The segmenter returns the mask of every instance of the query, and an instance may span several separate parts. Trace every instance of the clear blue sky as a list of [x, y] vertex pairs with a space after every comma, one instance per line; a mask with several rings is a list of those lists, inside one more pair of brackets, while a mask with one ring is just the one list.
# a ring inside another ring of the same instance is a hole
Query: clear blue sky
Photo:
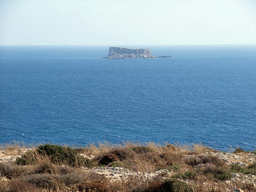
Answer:
[[197, 45], [226, 44], [252, 44], [256, 45], [256, 0], [0, 0], [0, 45]]

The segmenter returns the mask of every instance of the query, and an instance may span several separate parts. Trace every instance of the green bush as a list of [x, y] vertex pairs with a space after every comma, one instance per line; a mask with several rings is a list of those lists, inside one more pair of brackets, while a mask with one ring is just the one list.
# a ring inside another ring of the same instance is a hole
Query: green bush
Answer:
[[54, 145], [47, 144], [39, 146], [37, 150], [39, 154], [43, 155], [47, 155], [50, 159], [52, 163], [57, 164], [63, 163], [64, 162], [67, 164], [72, 165], [76, 162], [77, 152], [69, 147], [65, 147]]
[[187, 171], [189, 172], [186, 172], [182, 174], [175, 174], [171, 177], [174, 178], [180, 178], [185, 179], [196, 180], [198, 175], [196, 172], [192, 171]]
[[153, 183], [147, 187], [148, 188], [142, 191], [146, 192], [179, 192], [193, 192], [192, 188], [189, 186], [184, 182], [180, 181], [176, 179], [170, 179], [166, 180], [161, 185], [159, 182], [155, 183], [157, 184]]
[[16, 159], [15, 163], [19, 165], [33, 165], [37, 163], [37, 152], [33, 151], [28, 151], [24, 154], [23, 154], [21, 158], [16, 158]]
[[20, 158], [16, 158], [16, 163], [20, 165], [27, 165], [34, 164], [38, 163], [38, 157], [43, 156], [47, 156], [53, 164], [65, 164], [74, 167], [85, 166], [89, 167], [93, 165], [92, 164], [89, 159], [86, 159], [78, 154], [76, 150], [72, 149], [69, 147], [64, 147], [56, 145], [44, 144], [45, 145], [40, 145], [36, 151], [32, 152], [30, 151], [26, 153]]
[[213, 173], [215, 178], [216, 178], [223, 181], [224, 180], [230, 180], [232, 176], [230, 172], [229, 171], [222, 168], [216, 167], [212, 170], [214, 171]]
[[243, 172], [243, 173], [247, 174], [251, 174], [256, 175], [256, 163], [253, 163], [253, 164], [246, 166], [246, 167]]
[[240, 166], [236, 164], [234, 164], [233, 166], [232, 164], [231, 171], [231, 172], [235, 173], [244, 172], [244, 169]]
[[231, 170], [231, 172], [237, 173], [240, 172], [246, 174], [251, 174], [256, 175], [256, 163], [252, 163], [254, 164], [249, 165], [244, 168], [243, 168], [240, 166], [236, 164], [234, 165], [232, 165]]
[[109, 166], [114, 167], [123, 167], [123, 163], [121, 161], [117, 161], [115, 162], [114, 162]]
[[172, 165], [174, 166], [171, 166], [168, 168], [170, 172], [171, 171], [178, 172], [181, 168], [181, 167], [177, 165]]
[[177, 180], [168, 180], [163, 184], [163, 188], [167, 190], [164, 191], [168, 191], [170, 188], [170, 192], [193, 192], [192, 188], [189, 186], [184, 182]]
[[198, 174], [192, 171], [187, 171], [189, 172], [185, 172], [182, 176], [183, 180], [184, 179], [196, 180], [197, 178], [197, 176]]

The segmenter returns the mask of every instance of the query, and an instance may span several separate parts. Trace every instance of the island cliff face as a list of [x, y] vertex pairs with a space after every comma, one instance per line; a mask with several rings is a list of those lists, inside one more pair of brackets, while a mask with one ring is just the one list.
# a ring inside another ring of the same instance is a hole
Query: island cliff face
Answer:
[[110, 47], [109, 50], [109, 55], [106, 57], [104, 58], [109, 59], [132, 59], [149, 58], [157, 58], [157, 57], [152, 55], [150, 49], [130, 49], [118, 47]]

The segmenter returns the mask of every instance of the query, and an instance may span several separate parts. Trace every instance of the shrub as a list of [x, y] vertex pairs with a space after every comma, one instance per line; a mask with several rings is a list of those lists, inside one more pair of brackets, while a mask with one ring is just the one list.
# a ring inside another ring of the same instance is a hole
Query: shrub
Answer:
[[177, 165], [172, 165], [174, 166], [170, 166], [168, 169], [171, 171], [178, 172], [181, 168], [181, 167]]
[[22, 181], [16, 180], [12, 180], [7, 182], [6, 181], [2, 181], [2, 183], [0, 180], [0, 191], [3, 192], [21, 192], [25, 191], [28, 192], [32, 192], [39, 191], [39, 190], [35, 185]]
[[146, 190], [143, 191], [145, 192], [193, 192], [192, 188], [185, 183], [185, 182], [180, 181], [176, 179], [169, 179], [162, 183], [158, 182], [150, 184]]
[[161, 159], [157, 154], [153, 153], [144, 153], [146, 154], [142, 154], [142, 158], [147, 161], [151, 163], [156, 164], [161, 162]]
[[53, 191], [62, 190], [64, 191], [66, 188], [65, 186], [58, 175], [46, 174], [35, 174], [33, 175], [29, 175], [22, 178], [21, 179], [21, 180], [35, 185], [39, 188], [50, 190], [55, 190]]
[[247, 174], [251, 174], [256, 175], [256, 163], [252, 163], [254, 164], [249, 165], [244, 169], [243, 173]]
[[186, 172], [182, 174], [176, 174], [171, 177], [173, 178], [180, 178], [185, 179], [196, 180], [198, 175], [196, 172], [192, 171], [187, 171], [189, 172]]
[[203, 163], [201, 159], [202, 158], [196, 157], [188, 157], [190, 158], [185, 158], [185, 163], [191, 166], [195, 166], [199, 164], [202, 164]]
[[131, 159], [135, 156], [135, 152], [129, 149], [114, 149], [104, 154], [94, 158], [93, 161], [99, 162], [98, 163], [98, 165], [108, 165], [116, 161], [121, 161], [129, 159]]
[[153, 152], [153, 150], [148, 147], [144, 146], [136, 146], [132, 148], [133, 151], [137, 153], [144, 153]]
[[96, 179], [101, 180], [99, 179], [105, 180], [105, 176], [102, 175], [97, 173], [92, 173], [76, 172], [72, 172], [72, 173], [65, 175], [60, 176], [60, 180], [67, 186], [69, 186], [69, 187], [82, 182], [90, 180], [98, 180]]
[[74, 168], [72, 168], [65, 166], [57, 166], [57, 170], [58, 174], [63, 175], [65, 175], [70, 173], [75, 170], [72, 169]]
[[15, 165], [0, 163], [0, 172], [1, 174], [9, 179], [11, 179], [19, 177], [28, 173], [29, 173], [29, 170], [23, 167], [22, 167]]
[[124, 163], [120, 161], [116, 161], [112, 163], [111, 166], [112, 167], [124, 167]]
[[231, 170], [231, 172], [235, 172], [236, 173], [240, 172], [246, 174], [251, 174], [256, 175], [256, 163], [252, 163], [254, 164], [249, 165], [244, 168], [243, 168], [240, 166], [236, 164], [234, 165], [232, 165]]
[[106, 154], [102, 156], [101, 156], [98, 163], [100, 165], [108, 165], [113, 162], [116, 161], [120, 160], [119, 159], [117, 155], [115, 154]]
[[252, 164], [247, 166], [248, 169], [256, 169], [256, 163], [254, 163]]
[[213, 156], [199, 156], [199, 158], [201, 158], [203, 164], [213, 164], [218, 167], [223, 167], [225, 164], [222, 160], [217, 157]]
[[28, 175], [23, 177], [19, 179], [19, 181], [28, 183], [34, 185], [38, 188], [42, 189], [46, 189], [48, 191], [79, 191], [77, 190], [84, 191], [105, 191], [100, 189], [109, 186], [109, 180], [103, 175], [95, 173], [87, 173], [80, 171], [75, 171], [69, 173], [65, 175], [51, 174], [46, 173], [42, 174], [38, 174]]
[[187, 171], [189, 172], [184, 172], [186, 173], [182, 174], [182, 178], [185, 179], [196, 180], [197, 179], [197, 175], [199, 175], [193, 171]]
[[[109, 189], [110, 185], [109, 180], [104, 176], [100, 174], [95, 173], [91, 173], [86, 179], [81, 181], [75, 185], [75, 188], [79, 190], [78, 191], [91, 191], [104, 192], [113, 191]], [[74, 190], [76, 191], [78, 190]]]
[[61, 180], [66, 186], [71, 187], [71, 186], [76, 184], [86, 179], [86, 176], [83, 174], [72, 173], [70, 174], [62, 175], [60, 179], [61, 179]]
[[108, 183], [107, 185], [104, 181], [98, 180], [94, 180], [96, 181], [84, 181], [77, 184], [76, 187], [79, 191], [84, 191], [88, 192], [90, 191], [105, 192], [109, 192], [109, 188]]
[[218, 179], [223, 181], [224, 180], [230, 180], [232, 176], [231, 177], [231, 173], [227, 170], [226, 170], [222, 168], [216, 167], [212, 169], [213, 171], [214, 177]]
[[38, 153], [35, 151], [28, 151], [24, 154], [23, 154], [21, 158], [16, 158], [16, 159], [15, 163], [19, 165], [32, 165], [37, 163], [37, 161]]
[[185, 159], [185, 163], [191, 166], [195, 166], [201, 164], [215, 164], [213, 165], [220, 167], [222, 167], [226, 164], [223, 161], [218, 158], [214, 156], [196, 156], [198, 157], [193, 157], [187, 158]]
[[163, 149], [167, 151], [174, 152], [178, 152], [181, 150], [179, 148], [171, 144], [169, 144], [163, 147]]
[[167, 191], [170, 189], [171, 192], [191, 192], [193, 191], [191, 187], [190, 187], [184, 182], [177, 180], [168, 180], [164, 182], [163, 187], [164, 190]]
[[20, 158], [16, 158], [16, 163], [20, 165], [27, 165], [34, 164], [38, 163], [38, 159], [42, 159], [42, 157], [47, 157], [52, 163], [57, 164], [66, 164], [74, 167], [85, 166], [90, 167], [92, 164], [89, 159], [86, 159], [78, 154], [75, 150], [70, 148], [71, 147], [65, 147], [54, 145], [47, 144], [43, 145], [40, 145], [37, 150], [33, 152], [29, 151], [26, 153]]
[[162, 186], [163, 182], [159, 181], [155, 181], [151, 183], [150, 182], [149, 186], [146, 187], [144, 184], [144, 186], [142, 185], [138, 186], [137, 189], [132, 190], [132, 192], [136, 192], [140, 191], [145, 192], [159, 192], [163, 191], [162, 188]]
[[173, 166], [181, 163], [181, 162], [184, 157], [184, 155], [180, 154], [176, 154], [168, 152], [167, 153], [163, 153], [160, 155], [160, 159], [161, 157], [164, 161], [165, 159], [166, 165], [171, 166]]
[[120, 160], [121, 161], [132, 158], [135, 156], [133, 151], [132, 151], [128, 149], [115, 149], [113, 150], [108, 153], [113, 154], [117, 155], [117, 156]]
[[69, 147], [65, 147], [54, 145], [47, 144], [39, 146], [37, 150], [39, 154], [48, 156], [50, 158], [51, 162], [56, 163], [54, 164], [59, 164], [64, 162], [69, 165], [74, 165], [74, 164], [76, 161], [77, 152]]
[[238, 173], [239, 172], [243, 172], [244, 170], [242, 167], [236, 164], [235, 164], [231, 166], [231, 172]]
[[232, 153], [240, 153], [245, 151], [240, 148], [238, 148]]
[[73, 150], [77, 153], [83, 153], [89, 151], [89, 149], [87, 148], [74, 148]]

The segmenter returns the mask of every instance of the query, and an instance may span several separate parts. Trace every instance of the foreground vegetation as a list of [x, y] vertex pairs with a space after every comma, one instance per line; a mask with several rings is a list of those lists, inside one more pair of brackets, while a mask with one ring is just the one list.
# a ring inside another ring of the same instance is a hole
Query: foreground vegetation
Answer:
[[[102, 192], [115, 191], [136, 192], [134, 191], [149, 192], [165, 191], [172, 192], [190, 192], [195, 191], [199, 192], [210, 191], [227, 191], [232, 188], [239, 188], [245, 191], [256, 191], [253, 185], [256, 181], [251, 184], [235, 181], [231, 183], [227, 182], [231, 179], [233, 173], [239, 173], [256, 175], [256, 162], [243, 167], [236, 164], [231, 165], [217, 157], [204, 153], [207, 152], [217, 152], [217, 151], [201, 145], [177, 145], [167, 144], [163, 146], [153, 143], [148, 143], [145, 145], [138, 143], [126, 142], [119, 145], [112, 145], [108, 143], [100, 143], [98, 147], [93, 144], [87, 146], [83, 148], [73, 148], [66, 146], [62, 146], [47, 144], [40, 145], [24, 152], [24, 147], [17, 145], [2, 145], [0, 149], [5, 156], [12, 155], [22, 155], [14, 161], [4, 162], [0, 163], [0, 191], [6, 192], [31, 191], [93, 191]], [[99, 167], [123, 167], [133, 172], [138, 173], [138, 177], [130, 177], [126, 179], [115, 180], [93, 171], [91, 169]], [[139, 179], [139, 173], [153, 173], [159, 170], [164, 170], [157, 175], [143, 179]], [[237, 148], [234, 153], [256, 153], [254, 152], [247, 152]]]

